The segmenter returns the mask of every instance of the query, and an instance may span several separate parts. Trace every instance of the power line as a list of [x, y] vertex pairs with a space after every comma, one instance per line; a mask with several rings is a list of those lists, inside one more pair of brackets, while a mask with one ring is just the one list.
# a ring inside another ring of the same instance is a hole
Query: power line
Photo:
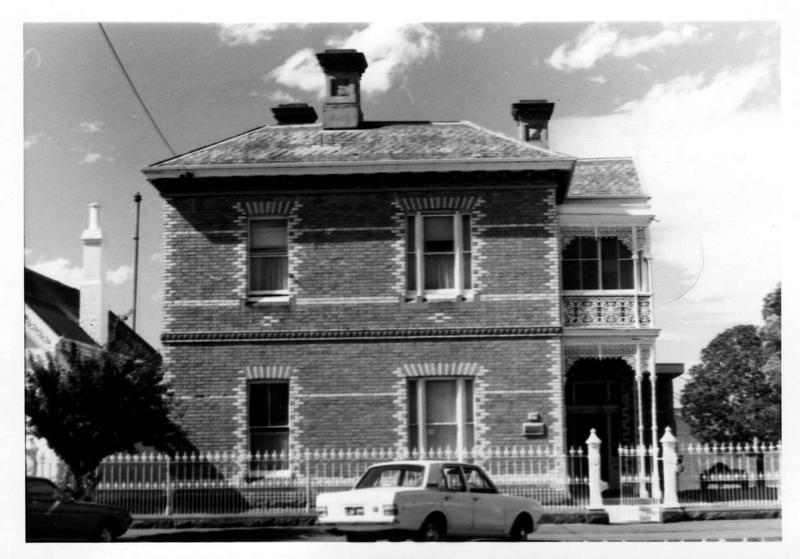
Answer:
[[154, 118], [148, 109], [125, 68], [102, 24], [98, 22], [98, 25], [106, 41], [118, 64], [129, 84], [132, 90], [145, 112], [157, 132], [171, 153], [173, 157], [178, 156], [172, 148], [164, 135], [158, 126]]

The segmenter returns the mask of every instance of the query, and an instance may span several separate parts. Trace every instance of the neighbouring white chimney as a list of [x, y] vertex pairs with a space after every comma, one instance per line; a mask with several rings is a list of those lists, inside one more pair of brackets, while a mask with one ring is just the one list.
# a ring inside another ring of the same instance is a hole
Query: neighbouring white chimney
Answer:
[[86, 333], [100, 345], [106, 345], [108, 334], [108, 316], [104, 302], [102, 267], [102, 234], [99, 224], [99, 217], [100, 205], [92, 202], [89, 206], [89, 226], [83, 233], [81, 237], [83, 248], [83, 267], [80, 293], [79, 324]]

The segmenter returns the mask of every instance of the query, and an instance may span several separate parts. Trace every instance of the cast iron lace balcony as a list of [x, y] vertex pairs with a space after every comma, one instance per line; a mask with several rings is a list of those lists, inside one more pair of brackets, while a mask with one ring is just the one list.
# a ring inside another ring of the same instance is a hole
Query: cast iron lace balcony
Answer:
[[625, 328], [652, 327], [651, 302], [651, 296], [634, 294], [630, 295], [598, 295], [566, 295], [562, 296], [563, 308], [563, 326], [568, 327], [601, 328]]

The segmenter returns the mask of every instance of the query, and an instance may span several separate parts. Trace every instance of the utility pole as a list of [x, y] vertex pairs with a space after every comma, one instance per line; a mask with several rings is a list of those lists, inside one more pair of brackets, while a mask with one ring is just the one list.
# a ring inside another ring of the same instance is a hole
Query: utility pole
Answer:
[[143, 197], [137, 192], [134, 197], [134, 201], [136, 205], [136, 212], [135, 235], [133, 238], [135, 242], [134, 269], [133, 276], [133, 309], [132, 328], [135, 333], [136, 330], [136, 325], [138, 313], [137, 307], [138, 285], [138, 270], [139, 248], [139, 236], [140, 214], [140, 204]]

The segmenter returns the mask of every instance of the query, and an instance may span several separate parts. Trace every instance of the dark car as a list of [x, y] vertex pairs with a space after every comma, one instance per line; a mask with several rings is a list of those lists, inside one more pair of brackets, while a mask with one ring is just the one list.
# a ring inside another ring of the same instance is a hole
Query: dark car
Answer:
[[64, 541], [68, 540], [111, 541], [125, 533], [133, 521], [129, 512], [122, 508], [95, 503], [74, 500], [58, 489], [54, 483], [48, 479], [35, 477], [26, 477], [26, 541]]

